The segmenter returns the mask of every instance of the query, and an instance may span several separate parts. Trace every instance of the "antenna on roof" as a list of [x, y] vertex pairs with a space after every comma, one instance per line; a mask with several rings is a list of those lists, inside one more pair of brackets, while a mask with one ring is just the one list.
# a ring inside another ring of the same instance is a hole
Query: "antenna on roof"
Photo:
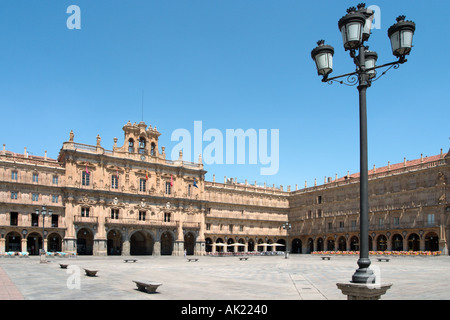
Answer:
[[144, 91], [142, 88], [142, 121], [144, 121]]

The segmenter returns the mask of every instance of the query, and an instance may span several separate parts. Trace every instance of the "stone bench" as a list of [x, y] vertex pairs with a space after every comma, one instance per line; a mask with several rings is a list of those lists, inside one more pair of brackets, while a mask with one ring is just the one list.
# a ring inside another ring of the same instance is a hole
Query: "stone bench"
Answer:
[[125, 264], [126, 263], [130, 261], [134, 263], [138, 261], [137, 259], [124, 259]]
[[323, 256], [322, 258], [321, 256], [322, 260], [329, 260], [332, 258], [328, 256]]
[[98, 271], [99, 270], [93, 270], [84, 268], [85, 271], [87, 276], [94, 277], [95, 277]]
[[388, 261], [391, 259], [387, 258], [377, 258], [377, 260], [381, 262], [382, 261], [390, 262]]
[[239, 260], [248, 260], [248, 257], [240, 257]]
[[195, 262], [196, 262], [200, 259], [196, 258], [188, 258], [188, 262], [194, 261]]
[[163, 284], [159, 283], [158, 283], [146, 281], [137, 281], [133, 280], [133, 282], [135, 282], [137, 286], [138, 290], [149, 293], [155, 293], [157, 288]]

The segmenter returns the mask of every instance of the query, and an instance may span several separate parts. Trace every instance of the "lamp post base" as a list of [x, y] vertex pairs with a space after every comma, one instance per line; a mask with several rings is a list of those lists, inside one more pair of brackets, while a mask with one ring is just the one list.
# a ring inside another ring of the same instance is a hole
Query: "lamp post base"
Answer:
[[390, 289], [393, 284], [392, 283], [374, 284], [370, 284], [354, 283], [349, 282], [345, 283], [337, 283], [337, 287], [341, 290], [344, 295], [347, 295], [348, 300], [378, 300], [386, 293], [388, 289]]

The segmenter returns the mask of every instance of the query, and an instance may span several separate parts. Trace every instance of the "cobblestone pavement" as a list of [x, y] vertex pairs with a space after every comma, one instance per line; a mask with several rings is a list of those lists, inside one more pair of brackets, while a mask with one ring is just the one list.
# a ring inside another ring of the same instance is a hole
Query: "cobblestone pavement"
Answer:
[[[313, 255], [291, 255], [288, 260], [281, 256], [252, 256], [246, 261], [242, 261], [235, 257], [200, 257], [198, 262], [189, 262], [183, 257], [161, 256], [134, 256], [139, 261], [124, 263], [124, 257], [116, 256], [104, 257], [82, 256], [75, 258], [48, 258], [48, 263], [39, 263], [39, 257], [19, 258], [0, 258], [0, 299], [51, 300], [102, 300], [106, 299], [129, 300], [345, 300], [346, 298], [335, 285], [339, 282], [348, 282], [357, 267], [357, 257], [332, 257], [329, 261]], [[394, 286], [381, 298], [385, 300], [450, 300], [450, 291], [445, 284], [450, 283], [450, 256], [419, 257], [392, 257], [389, 262], [379, 262], [372, 257], [372, 265], [382, 282], [391, 282]], [[133, 280], [147, 280], [162, 283], [155, 294], [148, 294], [137, 290]], [[99, 270], [96, 277], [87, 277], [83, 268]], [[60, 269], [60, 263], [69, 264], [68, 269]]]

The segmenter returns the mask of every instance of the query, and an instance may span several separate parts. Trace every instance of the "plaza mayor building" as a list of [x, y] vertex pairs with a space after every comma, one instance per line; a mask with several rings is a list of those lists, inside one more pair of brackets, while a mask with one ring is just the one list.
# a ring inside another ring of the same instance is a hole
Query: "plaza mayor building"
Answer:
[[[76, 253], [80, 255], [211, 255], [284, 251], [287, 247], [290, 253], [307, 254], [316, 251], [359, 251], [359, 173], [324, 178], [323, 184], [299, 188], [261, 186], [249, 183], [237, 183], [235, 179], [205, 181], [205, 171], [200, 156], [197, 163], [183, 161], [181, 151], [178, 160], [166, 160], [165, 148], [158, 145], [159, 133], [155, 127], [128, 122], [123, 126], [124, 144], [119, 146], [115, 137], [112, 150], [104, 149], [99, 135], [94, 146], [77, 142], [71, 130], [67, 141], [63, 143], [57, 159], [29, 155], [25, 149], [23, 155], [7, 151], [5, 144], [0, 152], [0, 252], [26, 252], [36, 256], [42, 248], [48, 252]], [[450, 236], [450, 174], [449, 170], [450, 154], [441, 151], [435, 155], [369, 169], [369, 250], [384, 251], [439, 251], [447, 255]], [[292, 228], [283, 228], [287, 221]]]

